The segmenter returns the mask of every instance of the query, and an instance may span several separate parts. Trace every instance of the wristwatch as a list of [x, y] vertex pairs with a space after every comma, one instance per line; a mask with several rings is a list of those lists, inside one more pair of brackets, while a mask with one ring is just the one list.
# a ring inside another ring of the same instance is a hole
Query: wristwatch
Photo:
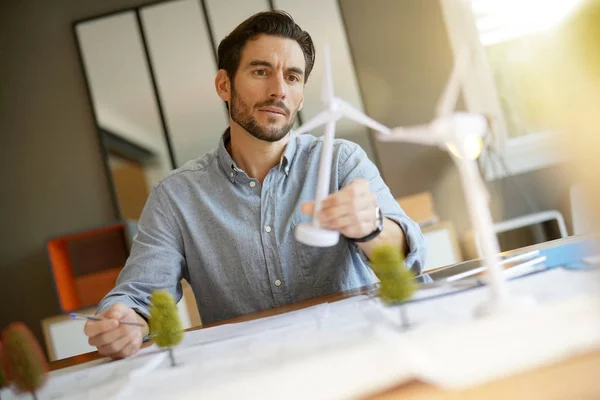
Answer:
[[377, 224], [375, 230], [369, 234], [361, 238], [352, 238], [349, 240], [356, 242], [365, 242], [369, 241], [373, 239], [381, 233], [383, 229], [383, 218], [380, 207], [376, 207], [376, 212]]

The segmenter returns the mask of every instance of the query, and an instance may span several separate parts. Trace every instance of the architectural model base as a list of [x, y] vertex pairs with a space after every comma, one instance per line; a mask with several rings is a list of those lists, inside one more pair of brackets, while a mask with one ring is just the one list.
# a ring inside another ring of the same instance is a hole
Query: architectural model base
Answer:
[[312, 223], [303, 223], [295, 227], [295, 236], [298, 241], [309, 246], [320, 247], [330, 247], [336, 245], [339, 241], [339, 232], [325, 229], [314, 226]]
[[533, 296], [523, 295], [510, 295], [503, 299], [489, 299], [478, 306], [475, 310], [475, 316], [480, 318], [513, 312], [526, 311], [533, 309], [537, 303]]

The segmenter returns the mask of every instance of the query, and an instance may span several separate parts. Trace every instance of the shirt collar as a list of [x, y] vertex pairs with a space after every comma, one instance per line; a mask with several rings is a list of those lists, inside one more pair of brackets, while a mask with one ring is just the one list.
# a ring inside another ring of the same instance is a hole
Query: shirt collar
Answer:
[[[244, 171], [237, 167], [237, 166], [226, 148], [227, 145], [231, 139], [230, 134], [230, 128], [227, 128], [222, 136], [218, 146], [217, 152], [220, 165], [229, 178], [231, 182], [235, 183], [236, 177], [239, 173], [244, 173]], [[288, 143], [278, 165], [279, 170], [284, 172], [286, 176], [289, 175], [289, 170], [297, 149], [297, 138], [293, 131], [290, 131]]]
[[226, 146], [230, 140], [230, 131], [228, 127], [222, 136], [218, 146], [217, 152], [220, 165], [223, 170], [227, 175], [231, 181], [231, 182], [235, 182], [235, 178], [237, 174], [241, 171], [236, 165], [226, 148]]
[[289, 135], [290, 135], [286, 148], [283, 154], [279, 164], [279, 168], [288, 176], [289, 174], [289, 170], [291, 166], [293, 160], [296, 153], [297, 145], [297, 137], [293, 131], [290, 131]]

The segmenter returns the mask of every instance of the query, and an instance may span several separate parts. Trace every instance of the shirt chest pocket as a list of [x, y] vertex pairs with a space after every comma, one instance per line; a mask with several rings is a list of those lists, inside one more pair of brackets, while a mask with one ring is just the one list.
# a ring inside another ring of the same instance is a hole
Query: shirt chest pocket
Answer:
[[298, 269], [307, 284], [312, 287], [318, 289], [325, 289], [329, 291], [339, 290], [347, 278], [349, 265], [349, 257], [347, 245], [345, 239], [341, 238], [337, 245], [329, 247], [315, 247], [303, 244], [296, 239], [294, 233], [295, 227], [299, 222], [291, 225], [291, 236], [293, 253], [294, 268]]

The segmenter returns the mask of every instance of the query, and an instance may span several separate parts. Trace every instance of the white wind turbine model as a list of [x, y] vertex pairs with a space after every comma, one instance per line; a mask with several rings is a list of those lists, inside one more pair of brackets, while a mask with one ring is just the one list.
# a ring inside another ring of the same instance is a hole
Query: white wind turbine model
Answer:
[[339, 242], [339, 232], [321, 228], [317, 215], [321, 208], [321, 203], [329, 194], [331, 168], [336, 121], [344, 117], [355, 121], [379, 132], [390, 133], [390, 129], [370, 118], [348, 103], [334, 96], [333, 81], [330, 61], [329, 48], [326, 44], [324, 50], [324, 77], [321, 97], [326, 109], [294, 131], [295, 136], [309, 132], [322, 125], [326, 124], [323, 145], [321, 153], [318, 176], [314, 212], [312, 222], [301, 224], [296, 227], [295, 234], [297, 240], [305, 244], [317, 247], [331, 247]]
[[489, 315], [534, 304], [532, 297], [512, 297], [507, 290], [506, 279], [499, 257], [500, 250], [489, 207], [489, 197], [475, 161], [481, 150], [482, 136], [487, 132], [487, 124], [483, 115], [454, 111], [460, 92], [460, 87], [469, 62], [468, 52], [464, 51], [458, 55], [453, 71], [436, 109], [436, 118], [428, 124], [390, 129], [368, 117], [347, 103], [333, 96], [333, 83], [330, 65], [328, 48], [324, 47], [325, 69], [322, 98], [327, 109], [295, 131], [298, 136], [326, 123], [325, 137], [320, 160], [315, 205], [315, 214], [311, 223], [299, 225], [295, 233], [297, 240], [308, 245], [324, 247], [335, 245], [339, 239], [339, 233], [321, 228], [315, 215], [320, 208], [320, 202], [327, 196], [330, 179], [335, 121], [345, 116], [378, 132], [377, 140], [389, 142], [408, 142], [439, 147], [450, 154], [457, 166], [466, 198], [470, 220], [479, 241], [488, 279], [492, 294], [491, 299], [480, 306], [477, 310], [477, 315]]

